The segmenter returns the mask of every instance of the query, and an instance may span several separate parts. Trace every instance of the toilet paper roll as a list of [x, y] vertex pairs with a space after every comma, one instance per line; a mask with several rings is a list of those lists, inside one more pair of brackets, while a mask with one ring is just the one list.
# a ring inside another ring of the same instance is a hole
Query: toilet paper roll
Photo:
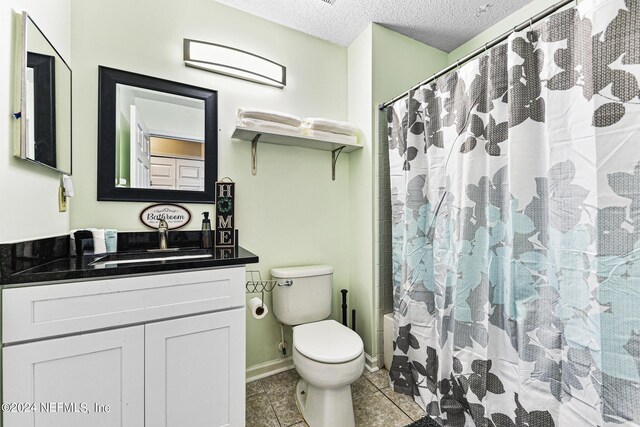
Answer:
[[248, 305], [253, 317], [259, 320], [264, 318], [268, 313], [268, 309], [261, 299], [257, 297], [252, 297], [249, 301]]

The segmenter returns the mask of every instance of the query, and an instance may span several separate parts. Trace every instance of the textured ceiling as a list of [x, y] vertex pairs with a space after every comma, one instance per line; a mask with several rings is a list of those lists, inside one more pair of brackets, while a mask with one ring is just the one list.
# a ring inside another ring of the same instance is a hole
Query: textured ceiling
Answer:
[[450, 52], [483, 31], [533, 0], [339, 0], [332, 5], [321, 0], [217, 0], [220, 2], [266, 19], [347, 47], [366, 27], [369, 23], [373, 22], [442, 50]]

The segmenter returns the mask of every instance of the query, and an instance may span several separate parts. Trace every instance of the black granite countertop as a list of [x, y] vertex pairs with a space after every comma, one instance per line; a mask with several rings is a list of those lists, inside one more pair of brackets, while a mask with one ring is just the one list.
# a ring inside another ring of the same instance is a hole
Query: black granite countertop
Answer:
[[[138, 257], [149, 257], [156, 259], [165, 256], [200, 256], [199, 258], [167, 259], [144, 261], [134, 263], [102, 262], [108, 254], [79, 257], [68, 256], [68, 237], [64, 236], [23, 243], [0, 245], [0, 285], [24, 285], [97, 278], [109, 276], [118, 276], [142, 274], [150, 274], [198, 269], [226, 267], [256, 263], [260, 260], [257, 255], [241, 247], [234, 250], [205, 250], [189, 246], [193, 239], [184, 239], [183, 244], [175, 246], [181, 250], [171, 253], [150, 253], [142, 248], [146, 236], [140, 237], [143, 233], [131, 233], [130, 238], [123, 238], [123, 243], [119, 235], [118, 245], [127, 249], [116, 253], [119, 258]], [[139, 244], [130, 244], [137, 239]], [[212, 255], [209, 257], [201, 257], [208, 254]]]

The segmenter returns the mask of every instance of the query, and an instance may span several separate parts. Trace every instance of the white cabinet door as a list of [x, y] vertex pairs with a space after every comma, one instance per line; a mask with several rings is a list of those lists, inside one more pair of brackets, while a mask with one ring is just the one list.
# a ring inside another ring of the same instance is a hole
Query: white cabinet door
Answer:
[[144, 326], [133, 327], [4, 347], [3, 352], [3, 402], [25, 403], [35, 403], [37, 412], [33, 413], [3, 412], [4, 427], [103, 427], [139, 427], [144, 425]]
[[193, 427], [244, 426], [245, 416], [245, 308], [173, 320], [146, 325], [145, 362], [146, 390], [145, 398], [146, 414], [146, 426]]
[[198, 160], [176, 159], [176, 188], [180, 190], [200, 191], [204, 191], [204, 161]]
[[168, 189], [176, 189], [176, 159], [158, 156], [151, 156], [151, 188]]

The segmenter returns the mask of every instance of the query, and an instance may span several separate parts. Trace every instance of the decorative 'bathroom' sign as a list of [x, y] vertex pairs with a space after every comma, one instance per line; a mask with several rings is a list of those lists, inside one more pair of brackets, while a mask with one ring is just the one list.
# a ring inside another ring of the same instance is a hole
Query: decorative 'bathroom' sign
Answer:
[[189, 210], [182, 206], [174, 204], [156, 204], [148, 207], [143, 210], [140, 215], [140, 219], [143, 224], [150, 228], [157, 229], [159, 224], [160, 220], [166, 220], [170, 230], [180, 228], [188, 224], [191, 219], [191, 214]]
[[216, 200], [215, 231], [215, 249], [222, 254], [226, 250], [234, 250], [237, 246], [237, 230], [235, 230], [234, 208], [235, 206], [235, 183], [227, 178], [223, 180], [215, 183]]

